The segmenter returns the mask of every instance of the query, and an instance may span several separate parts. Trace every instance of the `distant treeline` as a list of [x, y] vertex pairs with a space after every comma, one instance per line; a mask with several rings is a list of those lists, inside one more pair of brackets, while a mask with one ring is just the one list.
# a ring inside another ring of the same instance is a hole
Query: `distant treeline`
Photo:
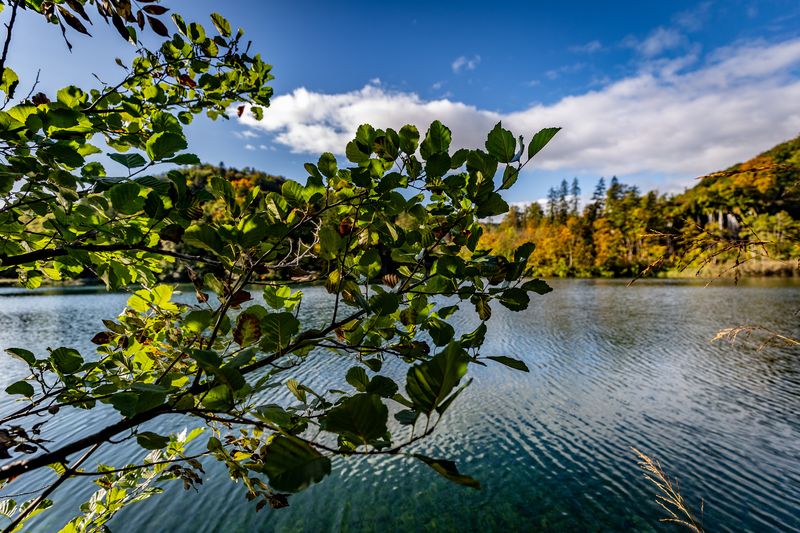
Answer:
[[[697, 185], [679, 195], [669, 196], [652, 191], [644, 193], [634, 186], [624, 184], [615, 177], [598, 180], [588, 203], [581, 204], [581, 189], [577, 180], [564, 180], [558, 188], [551, 189], [545, 204], [534, 203], [522, 209], [513, 206], [500, 224], [485, 224], [480, 246], [508, 255], [523, 242], [533, 242], [537, 246], [530, 260], [536, 274], [542, 276], [635, 276], [645, 272], [660, 273], [681, 271], [693, 275], [701, 265], [705, 274], [720, 274], [744, 260], [743, 268], [759, 274], [796, 275], [800, 248], [800, 141], [799, 137], [766, 152], [747, 162], [699, 179]], [[224, 224], [222, 205], [201, 201], [207, 182], [214, 176], [221, 176], [231, 183], [234, 195], [242, 202], [256, 186], [262, 193], [280, 191], [285, 178], [249, 168], [236, 169], [220, 165], [203, 164], [183, 169], [188, 188], [198, 195], [197, 218]], [[265, 277], [275, 276], [301, 278], [316, 269], [313, 263], [304, 263], [294, 272], [264, 272]], [[162, 245], [180, 252], [202, 254], [177, 238], [162, 235]], [[175, 281], [188, 281], [189, 274], [178, 260], [166, 277]], [[0, 271], [0, 278], [16, 278], [14, 269]], [[94, 276], [87, 270], [83, 277], [90, 279]]]
[[580, 205], [581, 190], [577, 180], [563, 180], [560, 187], [550, 190], [545, 206], [535, 202], [523, 209], [513, 207], [500, 224], [487, 224], [481, 241], [483, 247], [508, 254], [520, 244], [529, 240], [537, 245], [530, 262], [540, 276], [635, 276], [645, 271], [656, 273], [681, 271], [693, 275], [701, 266], [703, 274], [720, 274], [743, 262], [742, 268], [763, 274], [794, 274], [800, 253], [800, 141], [799, 137], [766, 152], [749, 161], [700, 179], [695, 186], [679, 195], [669, 196], [652, 191], [643, 193], [635, 186], [626, 185], [615, 178], [598, 180], [588, 204]]

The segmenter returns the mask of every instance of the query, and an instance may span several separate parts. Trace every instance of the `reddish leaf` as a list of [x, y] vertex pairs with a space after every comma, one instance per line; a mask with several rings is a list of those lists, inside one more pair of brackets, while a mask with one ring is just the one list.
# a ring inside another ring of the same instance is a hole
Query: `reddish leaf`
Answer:
[[118, 15], [114, 14], [112, 17], [112, 23], [115, 28], [122, 37], [126, 40], [130, 42], [131, 41], [131, 37], [127, 27], [122, 20]]
[[236, 343], [243, 347], [250, 345], [258, 341], [261, 337], [262, 333], [260, 320], [257, 316], [244, 312], [238, 316], [236, 325], [233, 331], [233, 338]]
[[170, 9], [164, 7], [160, 5], [148, 5], [142, 9], [149, 14], [154, 15], [162, 15]]
[[156, 18], [151, 16], [147, 16], [147, 20], [150, 26], [155, 33], [163, 37], [169, 37], [169, 31], [165, 25], [161, 21]]
[[193, 88], [197, 86], [197, 84], [192, 77], [191, 77], [186, 74], [180, 74], [178, 77], [178, 81], [183, 85], [185, 85], [191, 88]]
[[235, 308], [239, 306], [244, 302], [252, 300], [252, 295], [248, 292], [243, 290], [239, 290], [231, 297], [230, 302], [230, 306]]
[[90, 35], [86, 28], [83, 24], [78, 18], [65, 8], [59, 5], [60, 6], [56, 6], [61, 14], [62, 19], [71, 27], [77, 31], [81, 33], [86, 35]]
[[85, 20], [91, 24], [91, 21], [84, 9], [82, 4], [76, 0], [66, 0], [66, 3], [69, 5], [70, 9], [79, 15]]
[[109, 343], [113, 338], [113, 333], [105, 331], [104, 332], [100, 332], [95, 335], [91, 340], [92, 343], [99, 345], [104, 345]]
[[42, 105], [49, 103], [50, 103], [50, 99], [43, 93], [41, 92], [37, 92], [32, 98], [32, 103], [37, 106]]

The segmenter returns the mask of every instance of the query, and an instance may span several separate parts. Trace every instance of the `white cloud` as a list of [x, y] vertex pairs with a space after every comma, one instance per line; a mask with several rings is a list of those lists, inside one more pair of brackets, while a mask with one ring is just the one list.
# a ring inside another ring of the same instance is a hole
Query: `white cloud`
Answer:
[[256, 150], [256, 147], [251, 144], [246, 144], [245, 143], [244, 148], [249, 151], [253, 151]]
[[699, 31], [704, 25], [710, 14], [712, 4], [710, 1], [706, 1], [689, 10], [680, 12], [673, 17], [674, 23], [687, 31]]
[[476, 55], [471, 58], [465, 56], [461, 56], [454, 60], [451, 66], [454, 73], [458, 73], [462, 70], [474, 70], [480, 62], [482, 58], [478, 55]]
[[409, 122], [423, 129], [436, 118], [452, 128], [455, 146], [482, 147], [486, 134], [498, 120], [514, 132], [529, 135], [543, 127], [561, 125], [564, 129], [537, 159], [537, 168], [595, 175], [621, 175], [648, 174], [684, 180], [726, 167], [800, 133], [800, 80], [795, 73], [800, 66], [800, 38], [774, 44], [748, 43], [717, 50], [700, 65], [695, 57], [649, 63], [640, 72], [583, 94], [572, 95], [550, 104], [536, 104], [505, 115], [447, 99], [425, 100], [414, 93], [391, 91], [372, 85], [346, 93], [324, 94], [301, 88], [276, 98], [260, 123], [246, 112], [239, 121], [244, 125], [269, 131], [277, 142], [296, 152], [316, 153], [330, 151], [341, 154], [359, 125], [367, 122], [381, 128], [401, 126]]
[[240, 132], [234, 132], [234, 134], [237, 138], [244, 139], [251, 139], [259, 137], [259, 134], [252, 130], [248, 129]]
[[657, 56], [667, 51], [686, 47], [689, 43], [688, 38], [682, 33], [674, 28], [657, 27], [645, 39], [641, 40], [631, 37], [626, 38], [623, 44], [628, 47], [633, 48], [643, 56], [648, 58]]
[[570, 47], [570, 51], [577, 53], [582, 53], [591, 54], [599, 51], [603, 49], [602, 43], [598, 40], [593, 40], [584, 44]]
[[556, 69], [549, 70], [545, 72], [545, 76], [550, 80], [555, 80], [563, 75], [567, 75], [576, 73], [582, 70], [586, 65], [583, 63], [574, 63], [576, 64], [562, 66]]

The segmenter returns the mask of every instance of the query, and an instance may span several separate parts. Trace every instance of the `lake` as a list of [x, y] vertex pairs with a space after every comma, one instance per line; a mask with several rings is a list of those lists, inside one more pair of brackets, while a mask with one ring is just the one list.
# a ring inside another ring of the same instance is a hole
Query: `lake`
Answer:
[[[660, 461], [698, 515], [703, 501], [703, 521], [708, 531], [800, 531], [800, 350], [763, 348], [754, 342], [709, 342], [720, 328], [754, 322], [799, 336], [800, 283], [778, 280], [747, 280], [738, 286], [674, 280], [642, 281], [631, 287], [618, 280], [554, 280], [551, 294], [534, 298], [530, 309], [517, 314], [495, 305], [483, 354], [523, 358], [531, 373], [516, 372], [496, 364], [469, 370], [475, 381], [448, 411], [438, 433], [414, 449], [424, 454], [457, 460], [461, 471], [482, 481], [480, 491], [451, 484], [423, 465], [401, 458], [335, 459], [333, 474], [311, 489], [292, 497], [288, 508], [255, 513], [242, 488], [229, 482], [224, 471], [210, 463], [200, 492], [185, 492], [178, 481], [164, 485], [167, 493], [126, 509], [109, 524], [114, 532], [273, 531], [277, 532], [502, 531], [675, 531], [676, 527], [658, 522], [665, 515], [655, 502], [655, 488], [643, 478], [630, 447], [636, 446]], [[62, 345], [92, 352], [91, 336], [102, 329], [100, 319], [118, 315], [128, 296], [90, 288], [39, 290], [36, 294], [8, 288], [0, 290], [0, 348], [20, 346], [39, 352]], [[32, 521], [31, 531], [58, 531], [94, 489], [84, 479], [67, 483], [53, 495], [57, 506]], [[329, 353], [311, 354], [303, 379], [316, 387], [341, 383], [350, 362]], [[52, 438], [71, 441], [112, 410], [94, 414], [73, 410], [62, 426], [45, 431]], [[331, 304], [323, 288], [308, 287], [302, 310], [312, 319]], [[22, 364], [5, 356], [0, 359], [0, 387], [23, 375]], [[36, 489], [53, 478], [36, 474], [11, 482], [5, 493]], [[98, 454], [101, 460], [122, 466], [130, 445], [121, 452]], [[476, 325], [472, 312], [454, 315], [463, 331]], [[164, 420], [150, 428], [180, 430], [187, 422]], [[390, 372], [404, 372], [400, 366], [387, 365]], [[0, 408], [6, 413], [14, 407], [6, 401]]]

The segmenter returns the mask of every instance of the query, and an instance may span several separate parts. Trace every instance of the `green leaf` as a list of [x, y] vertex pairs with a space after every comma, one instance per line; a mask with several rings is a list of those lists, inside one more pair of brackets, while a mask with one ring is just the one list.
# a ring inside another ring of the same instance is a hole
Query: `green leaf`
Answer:
[[483, 321], [474, 331], [468, 334], [463, 334], [459, 342], [463, 348], [478, 348], [483, 344], [487, 330], [486, 324]]
[[378, 395], [385, 398], [392, 398], [398, 391], [398, 385], [391, 379], [384, 376], [377, 375], [372, 378], [366, 388], [366, 392]]
[[561, 128], [557, 127], [552, 127], [550, 128], [544, 128], [534, 135], [528, 147], [528, 159], [532, 158], [545, 147]]
[[355, 163], [360, 163], [369, 160], [370, 156], [361, 149], [359, 145], [356, 141], [350, 141], [346, 146], [345, 154], [348, 160]]
[[503, 214], [508, 212], [509, 208], [508, 204], [505, 201], [498, 193], [492, 192], [487, 199], [481, 202], [478, 207], [476, 215], [480, 218]]
[[301, 384], [295, 379], [289, 379], [286, 383], [287, 387], [294, 396], [300, 401], [304, 403], [306, 402], [306, 394], [305, 390]]
[[489, 154], [491, 155], [501, 163], [507, 163], [511, 162], [515, 155], [516, 149], [516, 141], [513, 134], [508, 130], [502, 128], [501, 122], [498, 122], [488, 136], [485, 146]]
[[260, 344], [261, 348], [266, 351], [276, 352], [281, 351], [289, 345], [292, 337], [298, 332], [300, 324], [293, 314], [286, 312], [281, 313], [272, 313], [263, 318], [261, 322], [262, 333], [263, 337]]
[[412, 125], [405, 125], [399, 130], [400, 147], [402, 151], [409, 155], [411, 155], [415, 153], [417, 149], [420, 137], [418, 129]]
[[219, 385], [209, 390], [202, 399], [202, 405], [208, 409], [226, 411], [232, 409], [234, 405], [232, 390], [228, 385], [224, 384], [223, 385]]
[[435, 459], [419, 454], [413, 454], [411, 455], [430, 467], [440, 475], [449, 480], [455, 483], [476, 489], [480, 489], [480, 482], [471, 477], [460, 474], [455, 462], [449, 460]]
[[367, 386], [370, 382], [365, 370], [361, 367], [357, 366], [349, 369], [346, 375], [346, 381], [360, 392], [366, 391]]
[[169, 437], [162, 436], [152, 432], [146, 431], [137, 434], [136, 437], [137, 443], [143, 448], [149, 450], [159, 450], [167, 447], [170, 441]]
[[518, 263], [526, 263], [535, 249], [535, 244], [531, 242], [526, 242], [517, 247], [514, 253], [514, 261]]
[[83, 359], [79, 352], [73, 349], [64, 347], [61, 347], [51, 352], [50, 359], [55, 370], [61, 374], [72, 374], [78, 371], [83, 364]]
[[209, 373], [215, 373], [219, 368], [222, 363], [221, 357], [215, 352], [211, 350], [192, 350], [190, 353], [191, 358], [195, 360], [200, 368]]
[[198, 44], [202, 43], [206, 39], [205, 31], [202, 25], [195, 23], [190, 23], [188, 26], [187, 36], [193, 43]]
[[514, 369], [519, 370], [525, 372], [529, 372], [529, 369], [526, 364], [522, 361], [517, 359], [504, 356], [487, 356], [487, 358], [495, 361]]
[[511, 165], [507, 165], [503, 173], [503, 176], [500, 188], [502, 190], [511, 188], [517, 180], [519, 176], [519, 170]]
[[138, 153], [109, 153], [108, 156], [113, 160], [121, 164], [129, 169], [138, 168], [146, 165], [147, 163], [143, 156]]
[[36, 360], [34, 353], [28, 350], [20, 348], [9, 348], [5, 350], [11, 356], [24, 362], [29, 365], [35, 364]]
[[210, 15], [212, 22], [219, 33], [224, 37], [230, 37], [231, 33], [231, 27], [230, 22], [219, 14], [215, 12]]
[[145, 146], [147, 154], [152, 161], [160, 161], [174, 156], [179, 151], [187, 148], [187, 143], [185, 137], [177, 133], [168, 131], [153, 134], [147, 141]]
[[213, 314], [210, 310], [195, 310], [188, 313], [184, 319], [184, 328], [192, 332], [199, 333], [209, 327]]
[[31, 384], [26, 381], [17, 381], [5, 389], [5, 392], [11, 395], [22, 395], [29, 398], [33, 396], [35, 392], [34, 388]]
[[71, 145], [63, 143], [55, 143], [43, 149], [43, 152], [54, 159], [59, 164], [65, 165], [70, 168], [77, 168], [83, 165], [85, 161], [76, 148]]
[[330, 410], [323, 420], [323, 426], [325, 430], [341, 435], [356, 445], [367, 444], [385, 436], [387, 431], [388, 409], [378, 395], [362, 393], [345, 399], [341, 404]]
[[18, 76], [11, 68], [5, 67], [3, 70], [0, 80], [0, 91], [5, 93], [8, 100], [12, 99], [16, 88], [19, 84], [19, 80]]
[[111, 397], [109, 401], [116, 410], [120, 412], [123, 416], [128, 417], [132, 416], [136, 414], [136, 406], [138, 402], [138, 395], [132, 392], [121, 392]]
[[221, 254], [224, 250], [224, 244], [222, 239], [214, 228], [206, 224], [195, 224], [186, 229], [183, 236], [183, 242], [191, 246], [211, 252], [215, 254]]
[[13, 188], [15, 181], [15, 176], [11, 175], [0, 175], [0, 195], [4, 195], [10, 192]]
[[329, 152], [324, 152], [320, 157], [318, 161], [317, 167], [322, 174], [328, 178], [333, 178], [337, 173], [337, 164], [336, 159], [333, 154]]
[[261, 470], [268, 476], [270, 485], [275, 491], [296, 492], [301, 491], [313, 483], [319, 482], [331, 472], [331, 464], [329, 459], [304, 442], [294, 437], [277, 435], [267, 444], [267, 452]]
[[534, 292], [541, 295], [547, 294], [553, 290], [544, 280], [537, 279], [527, 281], [523, 284], [521, 288], [526, 291]]
[[526, 291], [522, 288], [510, 288], [505, 290], [499, 298], [500, 303], [512, 311], [521, 311], [527, 308], [530, 300], [530, 298]]
[[440, 403], [444, 401], [467, 371], [468, 357], [462, 348], [456, 343], [450, 343], [445, 349], [430, 360], [414, 366], [410, 368], [407, 374], [406, 392], [418, 411], [428, 414], [432, 412]]
[[370, 307], [375, 314], [379, 316], [384, 316], [392, 314], [399, 308], [400, 298], [396, 293], [390, 292], [380, 292], [369, 299]]
[[399, 411], [394, 414], [394, 418], [402, 425], [414, 425], [418, 418], [418, 414], [416, 411], [409, 409], [405, 409]]
[[437, 120], [432, 123], [426, 134], [426, 136], [420, 146], [420, 155], [426, 160], [434, 154], [447, 152], [451, 142], [451, 131]]
[[189, 153], [185, 153], [176, 156], [172, 158], [163, 161], [166, 162], [173, 163], [179, 165], [197, 165], [201, 164], [201, 161], [197, 155]]
[[331, 260], [337, 257], [339, 249], [342, 245], [342, 238], [335, 229], [329, 226], [323, 226], [319, 231], [318, 238], [319, 236], [320, 256], [321, 259]]
[[438, 346], [445, 346], [451, 341], [452, 341], [455, 334], [454, 328], [448, 323], [436, 317], [431, 317], [424, 326], [428, 331], [434, 343]]
[[120, 213], [129, 215], [134, 214], [142, 210], [145, 202], [145, 198], [139, 195], [141, 188], [137, 183], [127, 182], [114, 185], [107, 193], [114, 209]]
[[471, 301], [475, 306], [476, 311], [481, 321], [485, 321], [490, 319], [492, 312], [489, 302], [489, 297], [483, 294], [477, 294], [472, 296]]

